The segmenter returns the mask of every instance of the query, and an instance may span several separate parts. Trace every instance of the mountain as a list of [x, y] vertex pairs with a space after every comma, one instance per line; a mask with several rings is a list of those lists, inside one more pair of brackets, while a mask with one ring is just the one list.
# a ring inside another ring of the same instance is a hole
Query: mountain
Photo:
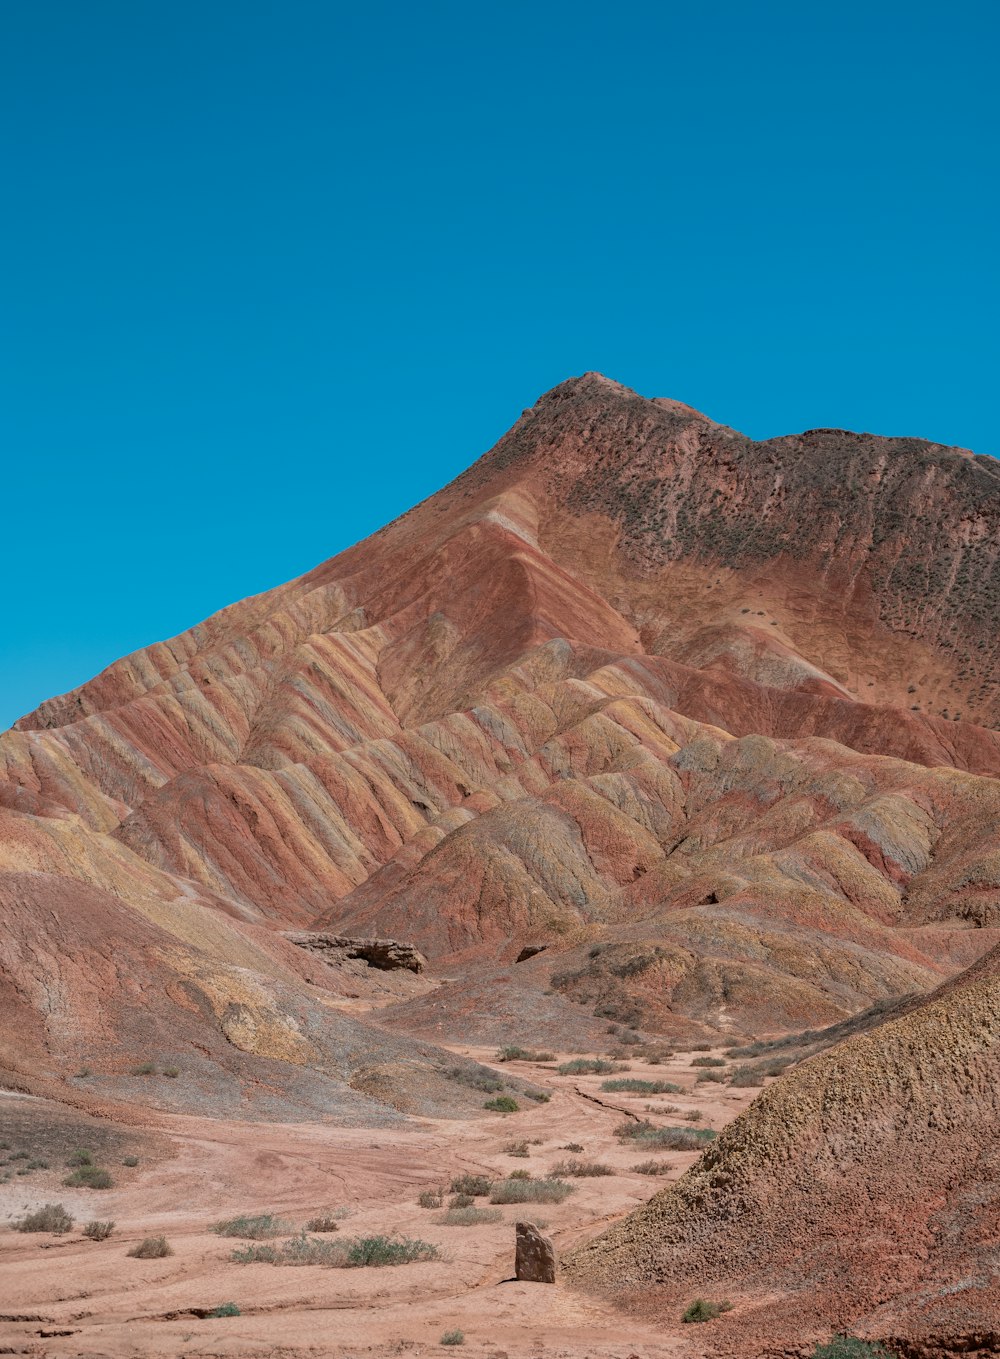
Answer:
[[[992, 460], [934, 444], [825, 430], [757, 443], [672, 400], [648, 400], [594, 373], [545, 394], [495, 447], [449, 486], [373, 536], [293, 582], [236, 604], [174, 639], [134, 652], [74, 692], [49, 700], [0, 738], [0, 880], [9, 917], [0, 963], [2, 1061], [18, 1082], [62, 1081], [96, 1053], [115, 1069], [107, 1091], [119, 1097], [132, 1055], [121, 1046], [142, 1000], [144, 1044], [201, 1044], [207, 1090], [236, 1047], [249, 1066], [228, 1075], [234, 1099], [249, 1100], [277, 1071], [285, 1105], [337, 1103], [358, 1076], [333, 1038], [350, 982], [283, 936], [304, 929], [407, 940], [429, 957], [432, 975], [386, 992], [368, 1066], [410, 1060], [414, 1037], [476, 1032], [521, 1040], [527, 1025], [555, 1041], [602, 1031], [608, 1019], [672, 1035], [769, 1032], [836, 1022], [878, 1000], [935, 987], [1000, 943], [1000, 871], [993, 832], [999, 815], [1000, 473]], [[429, 1082], [411, 1101], [444, 1099], [432, 1050], [419, 1049]], [[302, 1094], [315, 1065], [337, 1086]], [[131, 993], [155, 976], [156, 1005]], [[525, 944], [544, 950], [515, 965]]]

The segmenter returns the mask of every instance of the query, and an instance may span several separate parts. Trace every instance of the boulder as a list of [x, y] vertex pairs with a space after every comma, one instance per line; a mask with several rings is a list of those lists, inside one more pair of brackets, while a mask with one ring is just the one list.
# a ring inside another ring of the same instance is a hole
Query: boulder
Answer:
[[541, 1233], [532, 1223], [516, 1222], [515, 1276], [518, 1280], [554, 1284], [556, 1276], [556, 1253], [551, 1239]]
[[415, 946], [390, 939], [368, 938], [357, 939], [334, 935], [326, 932], [302, 931], [285, 933], [284, 937], [296, 946], [318, 954], [329, 962], [336, 963], [340, 958], [359, 959], [365, 961], [369, 966], [382, 970], [406, 969], [419, 974], [426, 965], [426, 959]]

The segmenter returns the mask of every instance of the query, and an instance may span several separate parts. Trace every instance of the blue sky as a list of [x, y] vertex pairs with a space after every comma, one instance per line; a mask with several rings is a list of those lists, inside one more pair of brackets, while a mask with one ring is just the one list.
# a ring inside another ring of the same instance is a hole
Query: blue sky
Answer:
[[4, 7], [0, 63], [3, 210], [0, 216], [0, 438], [6, 567], [0, 657], [0, 727], [134, 648], [176, 633], [227, 603], [296, 575], [376, 528], [443, 484], [486, 449], [539, 393], [570, 375], [596, 368], [646, 394], [675, 396], [756, 437], [830, 425], [922, 436], [1000, 454], [997, 408], [997, 6], [987, 3], [669, 3], [341, 4], [333, 0], [24, 1]]

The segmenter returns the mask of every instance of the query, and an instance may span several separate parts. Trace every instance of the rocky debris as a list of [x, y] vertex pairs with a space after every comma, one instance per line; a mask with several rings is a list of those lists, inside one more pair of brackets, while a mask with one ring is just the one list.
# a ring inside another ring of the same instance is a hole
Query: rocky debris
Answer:
[[515, 964], [523, 962], [533, 957], [546, 950], [547, 945], [541, 944], [527, 945], [522, 948], [515, 960]]
[[550, 1238], [542, 1234], [534, 1224], [525, 1222], [516, 1222], [515, 1275], [518, 1280], [554, 1284], [556, 1277], [556, 1255], [554, 1246]]
[[329, 962], [336, 962], [343, 958], [364, 960], [370, 967], [385, 971], [404, 970], [420, 973], [427, 966], [427, 960], [415, 946], [390, 939], [370, 938], [349, 938], [322, 932], [285, 932], [284, 937], [296, 946], [319, 955]]

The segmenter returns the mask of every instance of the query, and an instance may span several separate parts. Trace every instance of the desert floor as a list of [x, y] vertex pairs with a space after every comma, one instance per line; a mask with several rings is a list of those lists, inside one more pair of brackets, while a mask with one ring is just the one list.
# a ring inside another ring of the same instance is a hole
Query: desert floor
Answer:
[[[514, 1221], [542, 1222], [560, 1252], [595, 1232], [679, 1177], [696, 1153], [650, 1152], [617, 1141], [613, 1131], [627, 1111], [660, 1123], [720, 1129], [759, 1092], [697, 1081], [692, 1052], [653, 1065], [633, 1061], [631, 1075], [679, 1083], [683, 1095], [602, 1094], [600, 1075], [560, 1076], [549, 1066], [518, 1062], [516, 1069], [551, 1090], [551, 1101], [511, 1114], [466, 1121], [418, 1119], [403, 1130], [344, 1129], [326, 1123], [260, 1124], [141, 1112], [132, 1126], [103, 1124], [44, 1101], [9, 1095], [0, 1099], [0, 1135], [11, 1151], [21, 1148], [52, 1167], [0, 1184], [0, 1225], [48, 1201], [63, 1203], [77, 1221], [67, 1236], [26, 1234], [0, 1228], [0, 1353], [61, 1356], [267, 1356], [453, 1353], [494, 1356], [643, 1357], [711, 1353], [709, 1325], [650, 1328], [566, 1287], [514, 1282]], [[442, 1259], [390, 1268], [280, 1267], [232, 1262], [231, 1253], [245, 1243], [212, 1233], [213, 1223], [240, 1213], [273, 1212], [297, 1226], [326, 1209], [346, 1209], [339, 1235], [399, 1233], [435, 1243]], [[566, 1144], [579, 1144], [579, 1158], [606, 1162], [615, 1175], [571, 1180], [576, 1190], [561, 1204], [504, 1205], [502, 1223], [460, 1227], [439, 1224], [440, 1211], [419, 1207], [416, 1196], [470, 1170], [500, 1177], [520, 1168], [541, 1179], [553, 1164], [572, 1155]], [[114, 1172], [115, 1188], [103, 1191], [64, 1188], [66, 1148], [83, 1145]], [[174, 1254], [151, 1260], [129, 1258], [126, 1251], [145, 1236], [165, 1234]], [[116, 1220], [113, 1237], [98, 1244], [80, 1236], [82, 1224], [94, 1218]], [[652, 1156], [670, 1166], [666, 1176], [636, 1174], [629, 1167]], [[466, 1334], [463, 1350], [440, 1347], [442, 1333], [458, 1328]], [[212, 1319], [202, 1314], [229, 1301], [239, 1306], [240, 1316]], [[495, 1066], [495, 1051], [457, 1047], [453, 1050]], [[507, 1143], [528, 1139], [528, 1158], [508, 1155]], [[683, 1114], [698, 1109], [703, 1119], [691, 1126]], [[125, 1155], [139, 1158], [135, 1168], [119, 1169]]]

